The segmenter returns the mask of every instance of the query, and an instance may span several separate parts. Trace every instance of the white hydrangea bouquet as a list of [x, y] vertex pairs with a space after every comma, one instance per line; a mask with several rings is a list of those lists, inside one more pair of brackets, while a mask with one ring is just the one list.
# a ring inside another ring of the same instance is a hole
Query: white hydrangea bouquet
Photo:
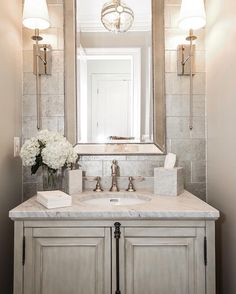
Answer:
[[35, 174], [42, 165], [43, 170], [47, 170], [48, 175], [50, 176], [56, 175], [59, 170], [64, 169], [68, 167], [72, 169], [77, 162], [79, 157], [72, 145], [68, 142], [66, 138], [60, 134], [56, 132], [50, 132], [47, 130], [43, 130], [38, 132], [37, 136], [31, 138], [24, 143], [21, 149], [20, 155], [24, 166], [31, 166], [31, 173]]

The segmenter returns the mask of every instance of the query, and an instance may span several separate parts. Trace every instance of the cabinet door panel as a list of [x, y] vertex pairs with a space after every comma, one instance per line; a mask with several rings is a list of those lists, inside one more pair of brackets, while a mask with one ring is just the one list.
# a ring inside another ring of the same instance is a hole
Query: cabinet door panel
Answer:
[[43, 238], [35, 237], [28, 238], [26, 243], [27, 251], [25, 269], [25, 273], [29, 275], [25, 277], [25, 294], [99, 294], [108, 294], [110, 290], [110, 268], [105, 266], [108, 262], [110, 251], [109, 246], [107, 249], [105, 238], [92, 238], [78, 237], [74, 238], [56, 237], [47, 237]]
[[[124, 237], [125, 249], [124, 247], [125, 270], [124, 286], [125, 290], [125, 294], [142, 294], [146, 293], [151, 294], [205, 294], [205, 270], [203, 254], [204, 229], [199, 229], [195, 230], [195, 237], [192, 230], [189, 237], [186, 237], [187, 233], [183, 236], [169, 237], [163, 237], [163, 232], [158, 237], [158, 232], [154, 228], [152, 235], [157, 235], [154, 237], [141, 237], [139, 229], [136, 237]], [[171, 229], [169, 229], [170, 235], [176, 235], [176, 231], [171, 233]]]
[[191, 274], [193, 271], [193, 248], [191, 240], [172, 240], [168, 239], [162, 240], [151, 238], [147, 240], [136, 238], [138, 239], [126, 239], [126, 262], [127, 294], [141, 294], [145, 293], [154, 294], [158, 293], [163, 294], [190, 294], [194, 293], [192, 288], [187, 285], [194, 285], [193, 277]]
[[[79, 293], [84, 294], [88, 294], [103, 293], [101, 283], [103, 279], [102, 277], [103, 273], [99, 269], [98, 265], [102, 265], [103, 261], [102, 239], [84, 239], [78, 240], [74, 239], [70, 240], [56, 239], [58, 240], [42, 239], [37, 239], [36, 242], [36, 288], [36, 294], [42, 293], [45, 294], [51, 294], [55, 293], [59, 294], [68, 293], [75, 294]], [[96, 280], [96, 275], [98, 276]]]

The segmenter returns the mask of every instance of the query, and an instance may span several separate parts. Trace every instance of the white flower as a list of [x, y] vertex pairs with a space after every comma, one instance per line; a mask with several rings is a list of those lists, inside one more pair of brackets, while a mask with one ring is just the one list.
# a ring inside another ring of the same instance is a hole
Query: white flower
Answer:
[[46, 165], [50, 168], [56, 170], [60, 169], [64, 166], [68, 166], [76, 163], [78, 156], [77, 152], [75, 150], [72, 145], [68, 142], [66, 138], [60, 134], [56, 132], [50, 132], [47, 130], [43, 130], [38, 133], [37, 136], [25, 142], [21, 150], [21, 154], [23, 165], [28, 166], [32, 166], [36, 164], [36, 157], [38, 156], [42, 157], [37, 162], [39, 166], [37, 168], [42, 164]]
[[43, 148], [42, 153], [42, 157], [43, 163], [47, 165], [48, 167], [53, 169], [56, 170], [64, 166], [66, 163], [68, 156], [68, 143], [65, 139], [64, 141], [54, 142], [47, 144], [45, 148]]
[[77, 153], [71, 144], [68, 142], [69, 143], [68, 148], [69, 146], [68, 150], [68, 154], [66, 163], [69, 165], [71, 164], [75, 164], [78, 158], [78, 154]]
[[31, 139], [26, 141], [23, 145], [21, 149], [20, 155], [24, 166], [33, 166], [36, 162], [36, 156], [40, 154], [40, 146], [38, 140], [39, 139], [33, 138]]
[[54, 142], [65, 141], [66, 139], [65, 137], [57, 132], [50, 132], [47, 130], [43, 130], [39, 132], [38, 131], [37, 138], [37, 139], [43, 143], [45, 145], [49, 143]]

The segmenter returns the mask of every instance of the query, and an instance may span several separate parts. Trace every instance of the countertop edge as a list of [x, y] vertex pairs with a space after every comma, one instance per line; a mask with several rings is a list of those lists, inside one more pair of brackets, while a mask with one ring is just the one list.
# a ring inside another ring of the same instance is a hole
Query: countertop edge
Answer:
[[82, 212], [80, 215], [70, 216], [62, 216], [64, 215], [57, 216], [48, 214], [45, 216], [40, 215], [36, 217], [34, 212], [32, 216], [28, 211], [26, 216], [22, 216], [22, 212], [16, 213], [18, 212], [9, 213], [10, 219], [14, 221], [26, 221], [30, 220], [37, 221], [56, 221], [71, 220], [76, 221], [76, 220], [80, 221], [87, 220], [110, 220], [116, 218], [116, 219], [137, 220], [206, 220], [204, 221], [211, 220], [216, 220], [220, 217], [220, 213], [216, 211], [217, 212], [204, 212], [200, 213], [198, 212], [194, 214], [193, 212], [185, 213], [184, 217], [179, 211], [179, 215], [175, 213], [167, 215], [166, 213], [159, 213], [155, 215], [150, 213], [146, 213], [145, 215], [140, 215], [140, 213], [131, 215], [129, 214], [122, 214], [119, 212], [116, 214], [101, 213], [101, 215], [93, 215], [93, 213], [87, 213], [84, 216]]

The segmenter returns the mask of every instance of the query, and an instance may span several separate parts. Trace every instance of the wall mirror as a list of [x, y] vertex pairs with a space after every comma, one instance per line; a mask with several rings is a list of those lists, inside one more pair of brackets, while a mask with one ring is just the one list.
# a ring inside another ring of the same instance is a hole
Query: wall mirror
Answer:
[[161, 154], [165, 152], [165, 121], [164, 48], [164, 0], [127, 0], [123, 2], [118, 0], [66, 0], [65, 5], [65, 128], [68, 139], [77, 145], [77, 149], [80, 154]]

